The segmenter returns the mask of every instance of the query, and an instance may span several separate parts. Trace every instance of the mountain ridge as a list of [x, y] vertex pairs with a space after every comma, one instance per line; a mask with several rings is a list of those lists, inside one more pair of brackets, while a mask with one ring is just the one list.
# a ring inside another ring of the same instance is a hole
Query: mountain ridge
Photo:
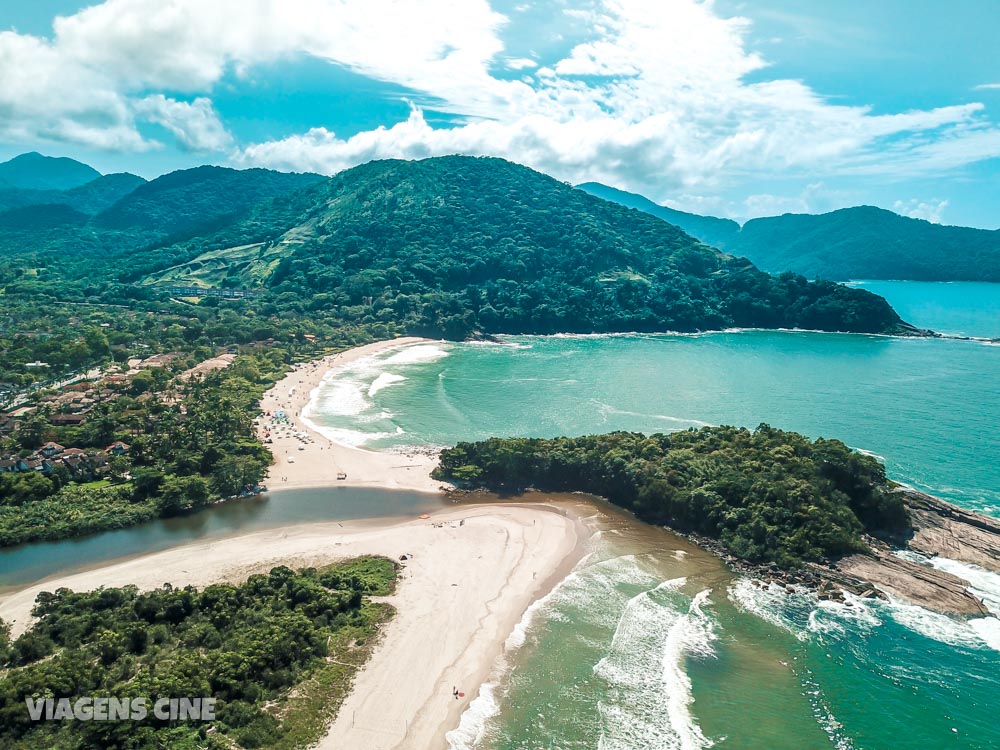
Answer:
[[246, 217], [211, 235], [161, 249], [157, 259], [180, 261], [148, 270], [145, 283], [193, 286], [261, 286], [280, 296], [322, 300], [348, 308], [384, 307], [407, 322], [407, 331], [461, 336], [475, 332], [510, 333], [701, 330], [731, 327], [787, 327], [884, 332], [904, 330], [902, 322], [881, 298], [852, 296], [839, 284], [811, 284], [796, 276], [769, 277], [747, 261], [708, 247], [673, 226], [589, 195], [536, 171], [496, 158], [452, 156], [413, 161], [381, 160], [345, 170], [330, 179], [257, 205]]
[[856, 279], [903, 279], [923, 281], [981, 281], [1000, 282], [1000, 231], [938, 224], [902, 216], [877, 206], [860, 206], [839, 209], [822, 214], [785, 214], [748, 220], [741, 226], [735, 221], [691, 214], [657, 204], [642, 196], [595, 183], [583, 183], [579, 188], [597, 196], [650, 214], [681, 227], [702, 241], [726, 251], [746, 256], [763, 270], [771, 272], [790, 270], [812, 278], [827, 278], [840, 281]]

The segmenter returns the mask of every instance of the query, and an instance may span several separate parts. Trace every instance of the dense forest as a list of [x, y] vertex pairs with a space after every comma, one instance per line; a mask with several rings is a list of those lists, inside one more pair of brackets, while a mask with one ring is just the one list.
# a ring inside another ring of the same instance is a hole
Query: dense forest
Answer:
[[[7, 293], [23, 294], [41, 291], [62, 298], [107, 302], [142, 296], [127, 288], [150, 259], [156, 257], [160, 248], [185, 239], [213, 232], [239, 219], [260, 202], [304, 188], [324, 179], [320, 175], [284, 173], [261, 169], [239, 170], [210, 166], [172, 172], [149, 182], [131, 174], [102, 175], [78, 185], [79, 170], [71, 167], [67, 175], [62, 161], [39, 157], [16, 169], [20, 182], [0, 183], [0, 257], [9, 263], [14, 283], [8, 286]], [[29, 179], [24, 170], [32, 166], [41, 171], [36, 180]], [[66, 185], [61, 189], [33, 189], [24, 185]], [[19, 158], [0, 165], [0, 179], [8, 166], [19, 162]]]
[[[346, 695], [354, 675], [370, 654], [380, 624], [393, 613], [389, 605], [372, 603], [367, 596], [392, 593], [397, 569], [391, 560], [370, 557], [348, 560], [320, 570], [279, 567], [251, 577], [240, 585], [214, 584], [201, 589], [164, 587], [144, 593], [131, 586], [78, 593], [65, 589], [40, 594], [33, 612], [39, 622], [11, 643], [4, 623], [0, 625], [0, 745], [0, 749], [171, 748], [176, 750], [305, 747], [316, 741]], [[149, 698], [149, 715], [141, 721], [29, 721], [25, 698], [99, 696], [122, 699]], [[158, 698], [216, 697], [214, 721], [160, 721], [153, 716], [152, 703]]]
[[737, 557], [753, 562], [772, 561], [784, 567], [869, 549], [862, 534], [895, 539], [909, 530], [909, 520], [901, 499], [885, 476], [884, 467], [874, 459], [854, 452], [838, 440], [813, 440], [761, 424], [755, 431], [731, 427], [714, 427], [655, 435], [622, 432], [573, 438], [538, 439], [512, 438], [461, 444], [443, 452], [435, 477], [467, 485], [513, 490], [529, 487], [552, 491], [582, 491], [598, 495], [634, 512], [641, 520], [717, 539]]
[[[374, 162], [346, 171], [315, 186], [256, 207], [249, 217], [215, 234], [163, 249], [156, 262], [183, 261], [173, 268], [150, 275], [152, 280], [175, 283], [264, 283], [279, 306], [300, 310], [318, 306], [335, 307], [347, 315], [394, 321], [410, 333], [464, 337], [474, 332], [523, 333], [700, 330], [733, 327], [782, 327], [869, 332], [900, 332], [905, 327], [883, 299], [827, 282], [812, 283], [792, 274], [770, 277], [745, 261], [708, 248], [666, 223], [595, 198], [530, 169], [498, 159], [455, 156], [423, 160]], [[215, 261], [227, 257], [226, 275]]]
[[725, 252], [747, 257], [761, 269], [771, 272], [791, 271], [808, 277], [838, 280], [871, 279], [934, 281], [975, 281], [1000, 282], [1000, 231], [941, 225], [902, 216], [880, 208], [864, 206], [843, 209], [820, 215], [792, 214], [750, 220], [742, 226], [731, 220], [687, 213], [659, 205], [641, 196], [594, 183], [586, 183], [580, 188], [594, 195], [658, 217], [679, 227], [692, 236]]
[[544, 175], [497, 158], [443, 157], [414, 162], [372, 162], [329, 178], [205, 167], [166, 175], [140, 187], [94, 217], [66, 205], [45, 224], [45, 207], [14, 212], [0, 242], [9, 267], [0, 269], [0, 284], [12, 300], [49, 298], [131, 305], [157, 296], [156, 286], [172, 285], [265, 290], [261, 311], [285, 320], [305, 316], [322, 319], [334, 327], [386, 325], [399, 332], [461, 338], [476, 333], [528, 333], [673, 330], [688, 331], [737, 327], [784, 327], [898, 334], [909, 330], [883, 299], [864, 291], [786, 274], [772, 278], [744, 260], [708, 248], [669, 224], [592, 197]]

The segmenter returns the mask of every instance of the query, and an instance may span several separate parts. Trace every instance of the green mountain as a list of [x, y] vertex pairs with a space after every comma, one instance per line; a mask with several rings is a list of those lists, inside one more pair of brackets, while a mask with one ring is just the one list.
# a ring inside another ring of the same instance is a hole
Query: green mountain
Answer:
[[27, 231], [38, 231], [70, 226], [83, 226], [90, 218], [85, 214], [65, 204], [56, 203], [23, 206], [0, 212], [0, 231], [12, 232]]
[[1000, 282], [1000, 231], [941, 225], [901, 216], [887, 210], [866, 206], [844, 209], [821, 215], [793, 214], [750, 220], [741, 227], [733, 221], [695, 215], [660, 206], [643, 197], [594, 183], [588, 183], [579, 187], [599, 197], [651, 214], [680, 227], [703, 242], [748, 258], [763, 270], [774, 272], [790, 270], [810, 278], [849, 279], [900, 279], [930, 281], [979, 281]]
[[87, 165], [66, 157], [56, 158], [44, 156], [36, 152], [30, 152], [19, 156], [0, 164], [0, 187], [40, 190], [67, 190], [84, 184], [102, 176], [98, 171]]
[[141, 186], [147, 183], [146, 179], [130, 173], [115, 173], [102, 176], [92, 181], [61, 193], [65, 199], [54, 201], [64, 203], [81, 212], [90, 215], [95, 215], [109, 208]]
[[701, 330], [735, 327], [782, 327], [871, 332], [899, 332], [907, 328], [883, 298], [827, 282], [811, 283], [791, 273], [772, 278], [747, 261], [710, 248], [667, 223], [589, 195], [545, 175], [499, 159], [452, 156], [416, 161], [380, 161], [362, 165], [305, 189], [259, 204], [244, 218], [207, 237], [198, 237], [132, 260], [132, 273], [145, 262], [149, 285], [258, 286], [270, 290], [274, 309], [332, 308], [347, 321], [391, 321], [408, 332], [460, 337], [476, 331], [506, 333]]
[[790, 268], [810, 277], [841, 279], [904, 279], [926, 281], [979, 281], [1000, 282], [1000, 231], [940, 225], [899, 215], [877, 207], [861, 206], [819, 215], [789, 215], [751, 220], [743, 226], [732, 249], [754, 259], [765, 270]]
[[238, 170], [213, 166], [204, 166], [173, 172], [141, 185], [96, 217], [95, 227], [117, 230], [146, 230], [175, 236], [200, 231], [213, 231], [237, 218], [257, 203], [313, 184], [326, 178], [319, 175], [276, 172], [264, 169]]
[[0, 211], [4, 211], [32, 206], [57, 205], [69, 206], [75, 210], [88, 215], [94, 215], [110, 207], [147, 181], [142, 178], [128, 173], [118, 173], [101, 176], [89, 182], [67, 190], [40, 190], [20, 188], [0, 188]]
[[96, 293], [94, 283], [106, 286], [131, 274], [137, 279], [145, 273], [147, 265], [154, 263], [161, 246], [212, 232], [244, 216], [258, 202], [296, 190], [326, 178], [316, 175], [286, 174], [261, 169], [241, 171], [216, 167], [203, 167], [171, 173], [149, 182], [130, 174], [107, 175], [66, 191], [9, 189], [0, 192], [0, 256], [32, 271], [38, 290], [61, 298], [71, 289], [87, 288], [89, 296]]

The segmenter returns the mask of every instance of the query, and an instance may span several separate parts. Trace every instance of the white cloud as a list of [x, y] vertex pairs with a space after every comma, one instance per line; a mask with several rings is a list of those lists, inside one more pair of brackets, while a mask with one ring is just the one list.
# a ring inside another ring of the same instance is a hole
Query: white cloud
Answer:
[[184, 148], [193, 151], [221, 151], [232, 145], [232, 138], [219, 119], [209, 99], [201, 97], [189, 103], [168, 98], [161, 94], [155, 94], [135, 102], [134, 112], [143, 119], [160, 125], [171, 131], [177, 138]]
[[[192, 118], [207, 116], [197, 97], [184, 110], [177, 99], [209, 94], [228, 70], [245, 71], [254, 65], [301, 53], [340, 63], [360, 73], [428, 92], [428, 98], [456, 102], [455, 112], [480, 115], [510, 98], [524, 83], [498, 81], [487, 74], [487, 63], [504, 48], [495, 32], [505, 19], [491, 10], [486, 0], [429, 0], [419, 3], [402, 3], [392, 0], [191, 0], [107, 0], [71, 16], [56, 18], [51, 39], [5, 32], [0, 35], [0, 136], [7, 140], [56, 139], [105, 148], [140, 149], [156, 146], [141, 137], [136, 120], [148, 117], [172, 130], [190, 148], [225, 141], [217, 132], [205, 141], [206, 125], [193, 125]], [[169, 109], [152, 95], [174, 102]]]
[[[885, 178], [934, 173], [1000, 155], [1000, 133], [977, 103], [875, 116], [867, 107], [835, 105], [800, 81], [767, 77], [767, 62], [746, 46], [747, 19], [721, 17], [711, 0], [567, 0], [561, 5], [576, 28], [590, 31], [559, 58], [508, 57], [503, 37], [509, 21], [484, 0], [426, 0], [420, 3], [377, 0], [108, 0], [55, 23], [52, 40], [4, 32], [0, 37], [0, 137], [7, 140], [64, 139], [107, 148], [136, 150], [156, 146], [139, 135], [143, 120], [168, 128], [183, 146], [196, 150], [227, 150], [231, 141], [209, 98], [228, 70], [249, 75], [255, 65], [303, 53], [417, 92], [417, 108], [406, 121], [344, 138], [321, 127], [278, 141], [240, 145], [230, 156], [233, 163], [332, 172], [372, 158], [462, 153], [501, 155], [572, 181], [598, 180], [664, 200], [679, 195], [704, 195], [738, 181], [793, 175], [877, 174]], [[422, 117], [420, 106], [464, 116], [457, 125], [434, 127]], [[498, 79], [489, 72], [499, 67], [523, 72], [519, 80]], [[750, 199], [760, 207], [783, 199], [761, 196]], [[551, 37], [552, 25], [537, 33]]]
[[894, 201], [893, 210], [897, 213], [912, 218], [925, 220], [937, 224], [941, 224], [943, 213], [949, 204], [948, 200], [937, 199], [923, 200], [913, 198], [905, 201], [901, 200]]
[[529, 58], [509, 58], [506, 62], [506, 68], [513, 70], [521, 70], [538, 67], [538, 63], [536, 61]]
[[[411, 158], [443, 153], [482, 153], [503, 156], [572, 181], [597, 180], [666, 200], [683, 192], [718, 189], [729, 180], [801, 173], [834, 175], [873, 170], [888, 178], [897, 169], [908, 174], [936, 169], [946, 160], [953, 166], [1000, 154], [1000, 131], [985, 124], [979, 103], [874, 116], [868, 108], [833, 105], [799, 81], [780, 79], [746, 83], [747, 74], [765, 72], [766, 62], [745, 46], [746, 19], [720, 19], [711, 3], [692, 0], [603, 0], [588, 8], [567, 10], [594, 30], [592, 37], [529, 76], [530, 87], [495, 89], [485, 107], [460, 90], [441, 91], [413, 78], [407, 82], [447, 101], [457, 111], [481, 116], [460, 127], [434, 129], [419, 117], [345, 140], [323, 130], [245, 148], [237, 157], [240, 163], [332, 171], [375, 157]], [[738, 212], [754, 215], [764, 205], [743, 207]]]
[[981, 84], [974, 87], [975, 90], [1000, 90], [1000, 83], [984, 83], [986, 84]]

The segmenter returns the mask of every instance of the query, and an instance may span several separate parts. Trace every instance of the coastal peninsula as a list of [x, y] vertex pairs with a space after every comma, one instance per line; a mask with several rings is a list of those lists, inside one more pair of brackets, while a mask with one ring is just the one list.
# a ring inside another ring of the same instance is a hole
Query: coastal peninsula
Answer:
[[622, 432], [573, 438], [537, 439], [513, 438], [464, 443], [443, 452], [435, 476], [469, 488], [482, 487], [509, 493], [531, 488], [553, 491], [593, 493], [635, 513], [639, 519], [676, 530], [719, 555], [735, 571], [788, 587], [804, 584], [825, 599], [844, 600], [844, 591], [868, 598], [894, 596], [951, 616], [985, 616], [990, 613], [963, 578], [896, 554], [908, 550], [926, 559], [940, 555], [1000, 573], [1000, 523], [889, 481], [881, 464], [835, 440], [814, 440], [762, 424], [754, 431], [731, 427], [709, 427], [655, 435]]

